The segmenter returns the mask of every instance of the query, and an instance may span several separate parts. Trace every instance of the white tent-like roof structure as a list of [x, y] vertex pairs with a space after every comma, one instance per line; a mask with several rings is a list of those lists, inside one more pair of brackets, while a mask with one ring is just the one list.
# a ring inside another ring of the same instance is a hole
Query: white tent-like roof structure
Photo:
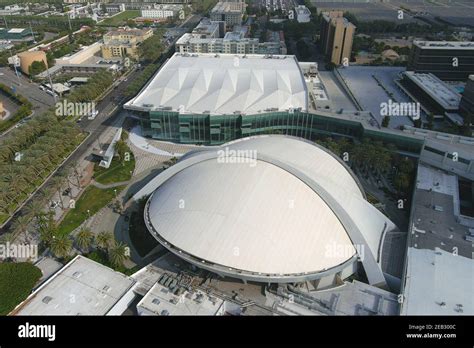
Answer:
[[292, 137], [273, 135], [240, 139], [215, 148], [208, 148], [187, 154], [179, 162], [156, 177], [133, 197], [137, 199], [152, 193], [145, 209], [145, 220], [150, 231], [165, 247], [188, 261], [221, 274], [259, 281], [285, 282], [319, 278], [328, 274], [337, 272], [360, 259], [371, 284], [385, 283], [380, 266], [382, 243], [385, 232], [395, 228], [394, 224], [368, 202], [356, 179], [342, 161], [323, 148], [309, 142]]
[[305, 111], [308, 106], [308, 93], [302, 72], [295, 57], [279, 55], [275, 56], [220, 54], [183, 54], [175, 53], [158, 72], [147, 86], [133, 99], [124, 105], [126, 109], [146, 111], [164, 108], [185, 113], [233, 114], [238, 111], [242, 114], [255, 114], [270, 109], [278, 111], [300, 108]]

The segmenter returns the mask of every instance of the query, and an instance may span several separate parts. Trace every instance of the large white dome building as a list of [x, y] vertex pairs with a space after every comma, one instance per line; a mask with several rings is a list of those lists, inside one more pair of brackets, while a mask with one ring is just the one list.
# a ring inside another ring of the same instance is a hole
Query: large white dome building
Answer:
[[146, 205], [144, 216], [148, 229], [163, 246], [186, 261], [221, 275], [253, 281], [269, 283], [285, 283], [317, 280], [318, 285], [331, 284], [337, 279], [343, 279], [351, 275], [362, 265], [370, 284], [381, 286], [386, 285], [381, 266], [382, 243], [386, 232], [395, 229], [395, 225], [367, 201], [358, 180], [341, 160], [325, 149], [311, 142], [289, 136], [269, 135], [240, 139], [217, 147], [200, 149], [184, 156], [179, 162], [156, 177], [135, 195], [135, 199], [151, 194]]

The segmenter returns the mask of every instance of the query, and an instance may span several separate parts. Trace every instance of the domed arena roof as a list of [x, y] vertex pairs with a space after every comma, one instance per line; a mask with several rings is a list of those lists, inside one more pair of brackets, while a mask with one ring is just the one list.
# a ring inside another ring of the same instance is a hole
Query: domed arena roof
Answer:
[[294, 137], [272, 135], [245, 138], [212, 148], [206, 148], [187, 154], [179, 162], [156, 177], [139, 192], [137, 197], [152, 193], [145, 208], [145, 221], [150, 231], [160, 243], [174, 253], [192, 263], [220, 274], [260, 281], [281, 282], [316, 279], [329, 273], [335, 273], [359, 260], [363, 262], [370, 283], [383, 282], [379, 264], [381, 243], [385, 231], [395, 227], [387, 218], [365, 200], [365, 196], [355, 176], [341, 160], [320, 146]]

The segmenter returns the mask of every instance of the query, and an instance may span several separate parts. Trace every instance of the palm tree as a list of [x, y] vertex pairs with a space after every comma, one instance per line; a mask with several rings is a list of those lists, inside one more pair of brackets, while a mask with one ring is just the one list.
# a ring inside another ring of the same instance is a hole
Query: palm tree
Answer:
[[89, 249], [92, 243], [94, 235], [93, 234], [89, 229], [82, 229], [77, 233], [76, 238], [76, 243], [79, 248], [83, 251], [85, 251]]
[[53, 188], [56, 190], [59, 196], [59, 201], [61, 205], [61, 206], [64, 210], [64, 206], [62, 201], [61, 190], [65, 182], [65, 177], [59, 175], [55, 175], [52, 179], [51, 183]]
[[66, 235], [56, 235], [58, 236], [54, 236], [51, 242], [51, 250], [55, 256], [59, 258], [63, 258], [69, 255], [70, 252], [72, 247], [72, 240]]
[[70, 167], [73, 172], [75, 177], [76, 177], [77, 183], [77, 188], [81, 188], [80, 180], [79, 169], [78, 171], [78, 166], [77, 162], [74, 162], [70, 164]]
[[118, 155], [120, 161], [121, 160], [122, 160], [126, 151], [128, 150], [128, 148], [125, 142], [125, 141], [121, 140], [121, 139], [116, 142], [114, 147], [117, 155]]
[[20, 234], [26, 233], [30, 222], [30, 218], [28, 216], [24, 215], [22, 215], [17, 218], [13, 224], [12, 228], [13, 226], [14, 231]]
[[45, 215], [45, 218], [40, 220], [39, 225], [40, 240], [43, 243], [47, 246], [51, 245], [55, 237], [57, 229], [53, 216], [54, 215], [50, 212], [47, 217]]
[[26, 208], [27, 210], [27, 214], [36, 220], [36, 222], [39, 222], [44, 214], [44, 209], [45, 205], [44, 201], [43, 201], [35, 199], [28, 204]]
[[121, 266], [127, 257], [126, 253], [127, 249], [126, 250], [126, 245], [120, 242], [115, 241], [109, 250], [109, 259], [112, 264], [116, 267]]
[[113, 239], [113, 237], [111, 233], [110, 232], [102, 231], [97, 235], [96, 240], [97, 247], [105, 250], [108, 249], [109, 246]]

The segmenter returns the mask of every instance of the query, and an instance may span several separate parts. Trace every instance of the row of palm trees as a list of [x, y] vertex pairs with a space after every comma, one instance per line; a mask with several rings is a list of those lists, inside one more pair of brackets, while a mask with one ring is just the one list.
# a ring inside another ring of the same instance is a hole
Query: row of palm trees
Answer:
[[125, 244], [116, 241], [111, 233], [105, 231], [101, 232], [96, 236], [88, 229], [81, 229], [76, 235], [74, 241], [70, 236], [64, 235], [54, 236], [50, 244], [51, 251], [57, 258], [65, 258], [72, 254], [74, 244], [82, 253], [86, 254], [90, 252], [93, 247], [105, 254], [113, 267], [120, 267], [127, 258], [127, 248]]
[[[55, 116], [38, 116], [38, 119], [33, 119], [18, 129], [0, 144], [0, 214], [11, 215], [22, 203], [57, 167], [64, 159], [78, 144], [82, 140], [81, 131], [73, 124], [69, 122], [59, 122]], [[47, 128], [43, 125], [35, 127], [44, 120]]]

